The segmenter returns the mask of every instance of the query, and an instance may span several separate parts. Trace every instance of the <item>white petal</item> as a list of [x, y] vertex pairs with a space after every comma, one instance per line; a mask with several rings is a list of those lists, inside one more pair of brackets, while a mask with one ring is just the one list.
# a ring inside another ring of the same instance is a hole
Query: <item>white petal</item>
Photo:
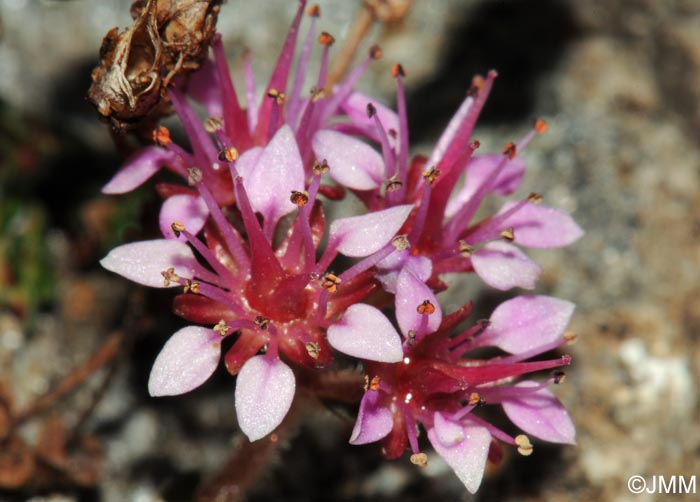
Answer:
[[364, 304], [356, 304], [349, 307], [340, 321], [330, 326], [327, 333], [329, 343], [335, 349], [346, 354], [362, 359], [390, 363], [402, 361], [403, 353], [401, 339], [389, 320], [375, 307]]
[[363, 257], [368, 256], [378, 251], [392, 240], [399, 230], [412, 210], [413, 205], [401, 205], [378, 211], [372, 212], [362, 215], [335, 220], [330, 227], [330, 239], [340, 239], [340, 244], [338, 248], [339, 252], [349, 257]]

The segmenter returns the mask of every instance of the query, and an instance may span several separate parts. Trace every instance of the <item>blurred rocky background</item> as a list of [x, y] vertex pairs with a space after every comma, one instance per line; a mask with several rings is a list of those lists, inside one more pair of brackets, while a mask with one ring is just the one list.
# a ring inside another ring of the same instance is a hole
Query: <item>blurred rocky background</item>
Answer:
[[[496, 67], [500, 75], [476, 132], [484, 151], [495, 151], [522, 134], [536, 117], [546, 118], [551, 128], [524, 152], [529, 166], [524, 190], [542, 192], [547, 203], [572, 211], [588, 234], [572, 248], [535, 253], [546, 270], [537, 292], [558, 295], [579, 304], [572, 328], [580, 335], [566, 383], [556, 389], [576, 422], [579, 445], [573, 448], [537, 445], [532, 457], [509, 456], [501, 466], [490, 470], [478, 495], [469, 497], [448, 468], [434, 454], [424, 470], [406, 461], [384, 462], [375, 446], [349, 447], [352, 411], [331, 406], [305, 415], [259, 477], [247, 462], [239, 467], [250, 500], [603, 500], [657, 500], [654, 494], [631, 495], [626, 486], [630, 475], [700, 475], [700, 83], [700, 3], [696, 0], [442, 0], [417, 0], [405, 19], [373, 24], [365, 43], [379, 42], [385, 58], [372, 66], [361, 87], [392, 102], [394, 87], [387, 68], [398, 60], [406, 67], [412, 143], [425, 152], [460, 103], [473, 74]], [[102, 37], [112, 27], [130, 25], [129, 0], [0, 0], [0, 439], [0, 501], [173, 501], [194, 499], [197, 487], [215, 478], [242, 440], [236, 433], [232, 380], [222, 371], [199, 390], [178, 398], [149, 399], [145, 388], [151, 362], [178, 322], [169, 312], [170, 293], [143, 290], [99, 268], [98, 260], [117, 243], [156, 235], [157, 198], [149, 187], [123, 197], [104, 197], [98, 192], [122, 161], [106, 129], [84, 98]], [[255, 2], [228, 0], [218, 22], [236, 72], [244, 46], [252, 49], [257, 75], [268, 75], [297, 4], [294, 0]], [[360, 0], [322, 0], [321, 28], [334, 34], [340, 46], [360, 8]], [[477, 319], [505, 297], [481, 292], [473, 280], [456, 294], [476, 297]], [[219, 500], [235, 500], [242, 494], [231, 491]], [[698, 495], [674, 495], [672, 500], [695, 499]]]

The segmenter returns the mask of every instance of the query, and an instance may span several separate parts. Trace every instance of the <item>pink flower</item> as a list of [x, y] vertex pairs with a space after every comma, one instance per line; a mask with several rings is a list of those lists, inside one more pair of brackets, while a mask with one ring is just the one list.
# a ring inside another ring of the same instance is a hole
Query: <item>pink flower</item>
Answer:
[[[397, 338], [403, 341], [403, 357], [400, 363], [389, 364], [366, 361], [365, 366], [367, 385], [350, 442], [359, 445], [381, 440], [384, 454], [389, 458], [401, 456], [407, 446], [413, 451], [412, 461], [420, 465], [426, 461], [419, 444], [417, 424], [422, 424], [434, 449], [451, 467], [470, 492], [475, 492], [480, 484], [487, 458], [495, 461], [501, 457], [499, 441], [516, 446], [523, 455], [531, 454], [532, 446], [527, 436], [520, 434], [513, 437], [480, 417], [479, 408], [485, 405], [500, 405], [514, 424], [524, 432], [545, 441], [574, 444], [575, 438], [574, 427], [563, 406], [546, 387], [561, 380], [563, 374], [558, 373], [541, 383], [530, 380], [514, 381], [522, 375], [570, 364], [569, 355], [550, 360], [526, 361], [531, 358], [560, 346], [567, 341], [564, 331], [573, 312], [573, 303], [544, 296], [521, 296], [505, 302], [495, 309], [489, 321], [479, 323], [457, 336], [450, 336], [451, 329], [469, 314], [469, 306], [444, 318], [437, 329], [428, 328], [430, 318], [440, 313], [439, 304], [413, 302], [413, 312], [396, 310], [400, 325], [404, 324], [401, 337], [379, 311], [367, 306], [356, 305], [347, 310], [341, 323], [331, 326], [328, 332], [329, 342], [336, 349], [355, 356], [377, 356], [377, 348], [367, 351], [367, 329], [382, 333], [376, 338], [390, 342], [392, 355]], [[469, 354], [481, 347], [497, 347], [507, 354], [486, 359], [470, 358]]]

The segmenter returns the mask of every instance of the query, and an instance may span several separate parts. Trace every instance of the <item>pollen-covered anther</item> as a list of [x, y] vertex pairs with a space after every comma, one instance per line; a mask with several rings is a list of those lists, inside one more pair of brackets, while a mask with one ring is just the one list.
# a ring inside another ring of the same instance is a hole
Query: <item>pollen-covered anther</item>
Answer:
[[528, 202], [536, 204], [540, 204], [543, 200], [543, 196], [539, 193], [531, 192], [528, 196]]
[[196, 185], [202, 181], [203, 177], [202, 172], [198, 167], [192, 167], [187, 169], [188, 177], [188, 185], [192, 186]]
[[374, 376], [369, 383], [368, 389], [372, 391], [378, 391], [380, 386], [381, 380], [379, 376]]
[[476, 97], [481, 91], [485, 83], [483, 76], [479, 75], [473, 77], [471, 85], [467, 92], [467, 96]]
[[548, 127], [548, 125], [546, 121], [542, 119], [537, 119], [535, 122], [534, 127], [535, 131], [539, 134], [543, 134], [547, 131]]
[[164, 146], [172, 142], [170, 132], [165, 126], [160, 126], [152, 131], [152, 138], [155, 143], [160, 146]]
[[524, 456], [528, 456], [532, 454], [533, 450], [533, 447], [527, 435], [521, 434], [514, 438], [515, 442], [518, 447], [517, 451]]
[[510, 228], [505, 229], [500, 232], [500, 236], [505, 240], [509, 242], [513, 242], [515, 239], [515, 233], [513, 227], [508, 227]]
[[276, 104], [278, 105], [282, 105], [286, 100], [286, 94], [277, 90], [277, 89], [272, 88], [267, 91], [267, 96], [275, 100]]
[[421, 452], [417, 453], [415, 453], [410, 456], [410, 459], [411, 463], [417, 466], [422, 467], [426, 467], [428, 463], [428, 458], [426, 454]]
[[578, 337], [577, 334], [571, 331], [568, 331], [564, 332], [563, 337], [566, 341], [567, 345], [572, 345], [576, 342]]
[[175, 283], [179, 283], [180, 277], [174, 272], [174, 267], [171, 267], [164, 271], [161, 271], [161, 275], [163, 276], [164, 280], [164, 285], [165, 287], [169, 286], [171, 282]]
[[314, 163], [313, 168], [313, 170], [314, 174], [321, 175], [328, 173], [330, 171], [330, 167], [326, 159], [324, 159], [321, 161], [316, 160]]
[[392, 177], [387, 181], [386, 186], [386, 191], [389, 192], [393, 192], [399, 189], [403, 186], [403, 183], [395, 177]]
[[339, 277], [331, 273], [324, 274], [322, 281], [322, 287], [330, 293], [336, 293], [338, 285], [340, 285], [342, 281]]
[[364, 391], [367, 391], [369, 388], [369, 377], [366, 373], [364, 376], [364, 388], [363, 386]]
[[309, 201], [308, 192], [304, 191], [299, 191], [293, 190], [291, 192], [290, 201], [297, 206], [302, 207], [306, 205]]
[[417, 308], [417, 312], [422, 315], [430, 315], [434, 313], [436, 309], [434, 305], [428, 300], [426, 298]]
[[558, 385], [564, 382], [566, 377], [566, 373], [560, 370], [556, 370], [552, 372], [552, 378], [554, 383]]
[[213, 330], [217, 333], [223, 337], [226, 336], [231, 329], [230, 326], [227, 325], [223, 319], [222, 319], [214, 326]]
[[321, 45], [327, 46], [331, 46], [335, 42], [335, 38], [329, 33], [327, 32], [323, 32], [319, 35], [318, 40]]
[[203, 124], [205, 129], [208, 133], [213, 134], [222, 129], [223, 129], [223, 122], [222, 118], [212, 116], [205, 119]]
[[237, 149], [233, 147], [228, 147], [230, 148], [225, 148], [221, 150], [218, 154], [218, 159], [223, 162], [233, 162], [237, 160], [239, 156], [239, 153]]
[[367, 114], [369, 118], [373, 118], [377, 113], [377, 110], [375, 106], [370, 102], [368, 102], [367, 105]]
[[465, 258], [470, 258], [474, 251], [474, 247], [463, 240], [459, 240], [459, 253]]
[[472, 392], [469, 397], [468, 402], [469, 406], [475, 406], [484, 404], [484, 400], [479, 393], [476, 392]]
[[262, 316], [256, 316], [254, 320], [255, 325], [259, 327], [262, 330], [267, 330], [269, 325], [269, 319]]
[[509, 142], [504, 148], [502, 153], [508, 157], [511, 160], [516, 156], [517, 150], [515, 143], [511, 142]]
[[308, 8], [306, 12], [307, 16], [312, 17], [320, 17], [321, 15], [321, 10], [319, 4], [313, 4]]
[[319, 345], [315, 342], [308, 342], [305, 344], [305, 348], [309, 356], [313, 359], [318, 359], [321, 350]]
[[425, 180], [427, 183], [432, 185], [439, 176], [440, 176], [441, 172], [441, 171], [437, 169], [435, 168], [437, 167], [433, 166], [423, 172], [422, 175]]
[[200, 290], [199, 289], [199, 283], [195, 281], [192, 281], [188, 279], [185, 280], [185, 284], [183, 287], [183, 292], [186, 293], [199, 294]]
[[376, 60], [380, 59], [383, 55], [383, 52], [380, 46], [375, 44], [376, 45], [372, 45], [369, 49], [369, 55], [371, 59]]
[[406, 75], [405, 71], [403, 67], [400, 63], [397, 63], [392, 66], [391, 71], [391, 76], [395, 78], [400, 77], [404, 78]]
[[391, 242], [394, 247], [397, 251], [403, 251], [410, 248], [410, 243], [408, 239], [406, 234], [402, 234], [394, 237]]
[[176, 237], [180, 237], [181, 233], [185, 231], [187, 229], [186, 228], [183, 223], [182, 223], [178, 221], [174, 221], [171, 225], [171, 229], [173, 233]]

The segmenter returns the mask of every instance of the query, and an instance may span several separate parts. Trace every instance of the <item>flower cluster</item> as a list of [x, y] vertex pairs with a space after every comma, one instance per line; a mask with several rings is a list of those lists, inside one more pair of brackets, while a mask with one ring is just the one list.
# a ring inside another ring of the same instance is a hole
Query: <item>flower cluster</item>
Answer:
[[[542, 269], [518, 247], [566, 247], [583, 233], [567, 213], [541, 204], [537, 194], [506, 203], [496, 214], [475, 221], [481, 202], [489, 195], [508, 196], [520, 186], [525, 166], [517, 155], [547, 125], [541, 121], [517, 143], [508, 143], [502, 154], [477, 156], [472, 131], [497, 74], [475, 79], [465, 99], [429, 157], [410, 157], [402, 67], [396, 64], [392, 71], [397, 83], [398, 114], [353, 87], [372, 60], [382, 55], [377, 46], [342, 82], [325, 92], [332, 35], [323, 32], [318, 38], [323, 48], [319, 73], [309, 96], [302, 93], [314, 41], [318, 7], [309, 8], [310, 27], [299, 56], [290, 92], [286, 91], [305, 5], [302, 1], [259, 106], [249, 58], [244, 61], [246, 107], [242, 107], [228, 69], [219, 35], [213, 38], [213, 58], [186, 81], [177, 82], [168, 94], [189, 138], [191, 152], [173, 143], [166, 128], [154, 130], [155, 145], [138, 152], [104, 188], [106, 194], [131, 191], [164, 167], [182, 178], [184, 184], [162, 183], [156, 186], [164, 200], [159, 217], [163, 238], [119, 246], [102, 259], [103, 266], [136, 282], [153, 287], [180, 287], [173, 310], [193, 324], [171, 336], [155, 361], [148, 384], [152, 396], [175, 395], [193, 390], [209, 378], [219, 364], [224, 338], [235, 340], [223, 356], [227, 371], [236, 376], [235, 405], [240, 428], [252, 442], [269, 434], [284, 420], [294, 398], [298, 368], [330, 372], [334, 350], [361, 360], [367, 382], [350, 442], [357, 445], [381, 440], [385, 456], [396, 459], [409, 447], [412, 461], [421, 466], [428, 460], [419, 443], [421, 426], [433, 446], [472, 493], [479, 487], [486, 459], [498, 460], [502, 443], [513, 444], [526, 456], [533, 448], [524, 433], [513, 437], [482, 418], [479, 407], [497, 404], [523, 432], [550, 442], [574, 443], [574, 429], [565, 409], [546, 387], [563, 379], [556, 371], [546, 381], [516, 380], [519, 376], [570, 364], [569, 356], [532, 360], [572, 339], [565, 330], [575, 307], [570, 302], [539, 295], [519, 296], [498, 305], [488, 321], [479, 321], [464, 331], [455, 330], [470, 314], [470, 304], [444, 316], [436, 294], [447, 288], [440, 274], [473, 272], [495, 289], [533, 288]], [[321, 197], [332, 203], [350, 192], [366, 206], [363, 214], [334, 219], [328, 226]], [[201, 122], [187, 98], [200, 102], [210, 116]], [[337, 270], [339, 254], [354, 260], [343, 271]], [[497, 348], [500, 355], [483, 358], [483, 347]]]

